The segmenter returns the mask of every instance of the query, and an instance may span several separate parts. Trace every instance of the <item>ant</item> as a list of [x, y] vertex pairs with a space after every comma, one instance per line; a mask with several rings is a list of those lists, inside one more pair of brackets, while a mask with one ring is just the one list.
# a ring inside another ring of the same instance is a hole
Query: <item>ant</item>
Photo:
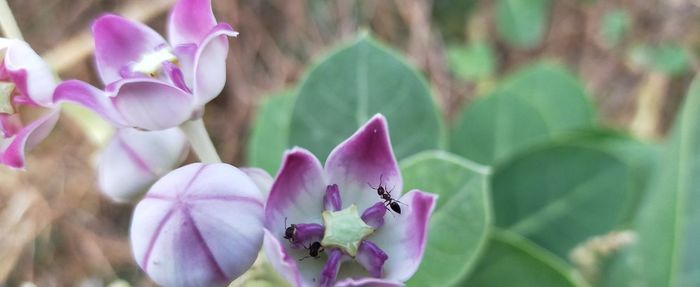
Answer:
[[308, 250], [309, 250], [309, 255], [306, 256], [298, 260], [301, 261], [310, 257], [315, 258], [319, 258], [319, 254], [325, 251], [320, 242], [316, 241], [312, 243], [310, 247], [303, 247]]
[[376, 187], [374, 187], [368, 183], [369, 186], [373, 189], [377, 191], [377, 193], [381, 199], [385, 201], [385, 205], [398, 214], [401, 214], [401, 209], [399, 203], [401, 203], [400, 201], [396, 200], [391, 197], [391, 192], [393, 189], [392, 190], [388, 190], [382, 185], [383, 179], [383, 175], [380, 175], [380, 184]]
[[285, 233], [283, 238], [288, 240], [290, 243], [294, 243], [293, 241], [293, 237], [296, 231], [296, 226], [295, 224], [291, 224], [288, 228], [287, 225], [287, 219], [285, 216]]

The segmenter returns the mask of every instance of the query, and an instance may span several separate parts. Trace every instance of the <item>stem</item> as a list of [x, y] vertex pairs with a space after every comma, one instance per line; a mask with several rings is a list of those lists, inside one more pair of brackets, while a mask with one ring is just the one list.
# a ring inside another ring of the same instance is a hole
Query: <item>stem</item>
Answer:
[[188, 139], [193, 150], [200, 160], [204, 163], [221, 163], [221, 160], [217, 153], [215, 148], [208, 134], [203, 121], [201, 117], [199, 119], [187, 121], [180, 126], [180, 128], [185, 134]]
[[20, 40], [24, 40], [21, 31], [18, 26], [13, 14], [8, 4], [7, 0], [0, 0], [0, 27], [5, 37], [10, 38], [18, 39]]

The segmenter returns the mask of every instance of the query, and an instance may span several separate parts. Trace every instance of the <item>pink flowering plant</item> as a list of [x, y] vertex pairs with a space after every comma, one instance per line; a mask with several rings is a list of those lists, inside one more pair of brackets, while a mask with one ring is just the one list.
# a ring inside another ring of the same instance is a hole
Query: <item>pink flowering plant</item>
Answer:
[[[365, 33], [318, 60], [294, 88], [262, 101], [249, 130], [245, 168], [222, 162], [204, 124], [205, 106], [225, 90], [229, 41], [239, 34], [229, 24], [216, 21], [211, 0], [177, 0], [168, 16], [165, 38], [144, 24], [113, 14], [105, 14], [91, 22], [98, 87], [80, 80], [60, 81], [37, 53], [23, 40], [0, 38], [0, 164], [17, 171], [27, 168], [26, 153], [47, 137], [57, 123], [63, 104], [83, 106], [104, 120], [114, 133], [99, 146], [95, 158], [96, 187], [111, 202], [133, 208], [128, 237], [137, 273], [161, 286], [290, 286], [294, 287], [397, 286], [572, 286], [623, 286], [633, 278], [648, 278], [651, 286], [675, 285], [696, 287], [699, 262], [684, 265], [687, 258], [670, 253], [685, 247], [662, 234], [694, 234], [680, 215], [698, 219], [692, 205], [698, 177], [680, 170], [700, 162], [696, 145], [700, 89], [697, 83], [690, 89], [689, 102], [671, 147], [659, 191], [670, 185], [673, 195], [646, 202], [642, 195], [656, 158], [656, 149], [627, 136], [599, 128], [583, 85], [562, 65], [546, 62], [528, 65], [499, 81], [490, 79], [485, 94], [451, 116], [442, 115], [429, 84], [402, 56]], [[665, 266], [676, 266], [690, 273], [678, 275], [649, 263], [657, 245]], [[450, 62], [483, 54], [482, 48], [448, 53]], [[611, 257], [637, 241], [637, 232], [645, 236], [629, 257]], [[461, 65], [461, 76], [477, 73]], [[629, 267], [639, 269], [629, 274], [619, 271]], [[454, 117], [448, 126], [442, 120]], [[668, 231], [656, 234], [655, 227]]]

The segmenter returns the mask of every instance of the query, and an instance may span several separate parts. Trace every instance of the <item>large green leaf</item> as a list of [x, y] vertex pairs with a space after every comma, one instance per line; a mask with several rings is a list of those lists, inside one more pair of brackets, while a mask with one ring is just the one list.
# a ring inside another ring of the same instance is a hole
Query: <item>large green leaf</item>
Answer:
[[490, 223], [490, 212], [488, 198], [488, 180], [489, 168], [471, 162], [465, 159], [440, 151], [427, 151], [401, 161], [401, 167], [405, 188], [418, 189], [439, 195], [439, 199], [431, 220], [428, 240], [424, 257], [419, 270], [407, 284], [411, 286], [452, 286], [469, 272], [486, 240], [487, 230]]
[[562, 261], [529, 241], [514, 234], [502, 231], [496, 231], [492, 235], [485, 252], [471, 276], [459, 286], [497, 286], [520, 287], [542, 287], [577, 286], [577, 282], [572, 275], [571, 269]]
[[497, 167], [493, 177], [493, 200], [496, 226], [522, 235], [563, 258], [567, 258], [571, 248], [593, 236], [606, 233], [614, 228], [626, 225], [636, 207], [643, 189], [646, 177], [650, 172], [648, 168], [654, 160], [654, 150], [646, 145], [627, 138], [609, 133], [595, 132], [550, 143], [533, 148], [518, 155]]
[[306, 148], [323, 160], [336, 145], [344, 140], [376, 113], [383, 113], [388, 120], [395, 154], [400, 159], [424, 150], [437, 148], [442, 134], [442, 126], [429, 89], [420, 75], [403, 61], [399, 56], [382, 47], [368, 36], [362, 36], [356, 42], [333, 53], [312, 69], [300, 87], [291, 122], [290, 143]]
[[690, 88], [682, 110], [676, 121], [671, 138], [665, 147], [660, 168], [653, 178], [649, 192], [641, 204], [639, 214], [635, 221], [634, 228], [638, 236], [638, 243], [630, 247], [621, 257], [612, 277], [617, 284], [607, 286], [653, 286], [668, 287], [700, 286], [700, 253], [698, 253], [698, 242], [700, 242], [700, 80], [696, 79]]
[[516, 47], [529, 48], [538, 44], [541, 40], [545, 32], [549, 17], [551, 2], [550, 0], [498, 0], [496, 4], [496, 28], [502, 38], [508, 43]]
[[294, 94], [290, 91], [280, 93], [270, 96], [261, 103], [256, 116], [253, 122], [252, 129], [247, 147], [248, 165], [258, 167], [263, 169], [274, 176], [278, 170], [282, 160], [284, 151], [289, 147], [288, 141], [289, 127], [294, 100]]
[[466, 107], [459, 117], [451, 134], [450, 149], [455, 153], [483, 164], [493, 164], [534, 143], [555, 137], [574, 130], [594, 126], [594, 112], [583, 87], [577, 79], [563, 67], [552, 63], [542, 62], [524, 68], [510, 76], [489, 95], [479, 98], [472, 104]]

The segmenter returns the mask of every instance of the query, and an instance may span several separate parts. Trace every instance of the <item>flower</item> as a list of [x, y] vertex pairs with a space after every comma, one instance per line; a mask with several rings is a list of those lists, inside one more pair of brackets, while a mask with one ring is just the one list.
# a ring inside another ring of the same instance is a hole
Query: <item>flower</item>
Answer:
[[117, 129], [111, 140], [100, 153], [98, 165], [98, 181], [100, 189], [107, 197], [116, 202], [132, 202], [142, 195], [157, 180], [162, 176], [173, 169], [184, 160], [189, 148], [187, 140], [182, 132], [176, 128], [159, 131], [140, 131], [128, 128]]
[[55, 125], [59, 117], [59, 110], [53, 102], [52, 95], [56, 85], [56, 81], [49, 67], [41, 58], [25, 41], [0, 38], [0, 163], [12, 168], [21, 169], [25, 167], [25, 151], [31, 148], [43, 140], [48, 135]]
[[147, 130], [160, 130], [177, 126], [190, 119], [200, 117], [203, 106], [217, 96], [224, 88], [226, 73], [225, 61], [228, 51], [228, 36], [237, 36], [236, 32], [226, 23], [217, 23], [212, 11], [210, 0], [180, 0], [174, 7], [168, 20], [168, 33], [169, 43], [153, 30], [142, 24], [111, 14], [102, 16], [93, 23], [92, 29], [95, 40], [95, 53], [97, 69], [105, 87], [104, 91], [77, 80], [66, 81], [57, 88], [54, 96], [55, 100], [76, 102], [92, 110], [119, 127], [131, 127]]
[[218, 163], [209, 164], [193, 163], [170, 172], [155, 183], [135, 208], [130, 231], [132, 249], [138, 265], [158, 284], [164, 286], [224, 286], [250, 268], [257, 256], [262, 244], [263, 236], [263, 198], [253, 181], [240, 170], [228, 164]]
[[[385, 118], [381, 115], [376, 115], [353, 135], [331, 151], [324, 168], [313, 154], [301, 148], [295, 148], [287, 152], [279, 172], [273, 183], [265, 209], [265, 250], [272, 265], [281, 275], [295, 286], [352, 286], [365, 285], [400, 286], [415, 273], [421, 261], [426, 242], [427, 226], [435, 204], [436, 196], [414, 189], [401, 197], [402, 179], [391, 146]], [[389, 192], [391, 198], [400, 202], [400, 213], [394, 212], [378, 194], [379, 186]]]

